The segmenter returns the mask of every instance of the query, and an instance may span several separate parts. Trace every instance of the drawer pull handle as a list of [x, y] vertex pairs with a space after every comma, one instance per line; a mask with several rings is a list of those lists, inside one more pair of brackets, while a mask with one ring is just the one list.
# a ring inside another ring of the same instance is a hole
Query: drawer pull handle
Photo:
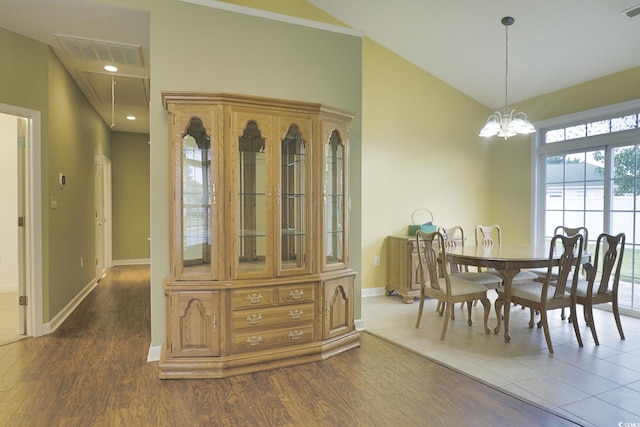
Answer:
[[248, 346], [254, 347], [258, 346], [262, 341], [263, 340], [261, 336], [253, 336], [249, 338], [247, 338], [246, 342], [250, 345]]
[[296, 320], [300, 319], [303, 313], [303, 310], [300, 310], [296, 309], [294, 310], [290, 310], [289, 312], [290, 318]]
[[303, 332], [302, 330], [293, 330], [295, 331], [290, 331], [288, 335], [289, 336], [291, 340], [298, 340], [302, 338]]
[[254, 325], [258, 324], [262, 319], [263, 318], [261, 314], [253, 314], [247, 317], [247, 319], [248, 323]]
[[263, 297], [262, 293], [257, 293], [253, 292], [255, 293], [250, 294], [247, 296], [247, 300], [252, 304], [258, 304], [261, 300]]
[[303, 294], [304, 296], [304, 291], [300, 289], [300, 290], [295, 289], [297, 290], [292, 290], [289, 292], [289, 296], [293, 299], [296, 300], [302, 298]]

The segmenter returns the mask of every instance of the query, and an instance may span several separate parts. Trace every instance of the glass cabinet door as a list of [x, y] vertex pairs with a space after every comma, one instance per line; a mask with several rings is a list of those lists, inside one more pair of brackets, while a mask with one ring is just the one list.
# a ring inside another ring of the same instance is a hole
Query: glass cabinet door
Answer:
[[310, 133], [311, 127], [309, 121], [297, 120], [300, 124], [283, 122], [279, 128], [286, 128], [283, 139], [281, 138], [279, 174], [280, 178], [279, 191], [279, 226], [280, 234], [278, 242], [278, 274], [298, 273], [308, 270], [307, 257], [310, 250], [310, 242], [308, 232], [311, 212], [309, 211], [310, 171], [311, 163], [308, 156], [308, 148], [306, 138]]
[[245, 120], [238, 119], [237, 124], [243, 127], [237, 140], [237, 213], [236, 270], [236, 277], [261, 277], [272, 270], [271, 263], [273, 248], [270, 235], [271, 227], [268, 220], [271, 216], [274, 189], [268, 171], [268, 141], [266, 137], [269, 132], [262, 129], [260, 125], [269, 123], [267, 119], [257, 121], [253, 119]]
[[206, 272], [211, 271], [211, 188], [211, 139], [204, 127], [201, 119], [193, 117], [182, 139], [182, 203], [183, 211], [182, 220], [183, 242], [183, 271], [196, 270]]
[[219, 147], [219, 129], [214, 129], [217, 113], [213, 108], [189, 108], [181, 109], [172, 107], [171, 132], [172, 147], [171, 162], [177, 168], [172, 183], [172, 196], [173, 214], [171, 218], [171, 261], [173, 277], [179, 280], [203, 279], [214, 280], [218, 278], [217, 254], [218, 250], [218, 209], [216, 192], [217, 182], [217, 151]]
[[326, 268], [346, 265], [345, 255], [346, 251], [346, 219], [347, 201], [345, 175], [345, 149], [340, 132], [333, 128], [324, 147], [324, 234], [324, 263]]

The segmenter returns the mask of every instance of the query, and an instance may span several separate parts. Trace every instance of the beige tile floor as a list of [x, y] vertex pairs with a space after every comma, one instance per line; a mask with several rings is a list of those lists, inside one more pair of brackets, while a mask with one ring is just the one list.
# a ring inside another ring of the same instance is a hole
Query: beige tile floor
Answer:
[[[626, 340], [620, 340], [611, 311], [595, 310], [596, 325], [600, 342], [599, 347], [594, 344], [589, 328], [580, 317], [580, 329], [584, 344], [583, 349], [578, 346], [571, 324], [561, 320], [559, 310], [550, 313], [550, 331], [554, 354], [548, 352], [542, 328], [528, 329], [529, 312], [518, 307], [512, 307], [510, 325], [511, 343], [506, 343], [502, 335], [485, 335], [482, 330], [482, 305], [473, 308], [473, 327], [467, 327], [466, 311], [456, 307], [456, 320], [449, 323], [445, 341], [439, 341], [443, 320], [435, 311], [436, 301], [426, 301], [420, 327], [415, 329], [419, 301], [412, 304], [404, 304], [398, 295], [366, 297], [362, 299], [362, 321], [367, 331], [395, 342], [513, 394], [560, 413], [567, 413], [584, 421], [586, 426], [640, 426], [640, 319], [623, 315], [622, 322]], [[497, 324], [493, 306], [488, 325], [492, 329]]]

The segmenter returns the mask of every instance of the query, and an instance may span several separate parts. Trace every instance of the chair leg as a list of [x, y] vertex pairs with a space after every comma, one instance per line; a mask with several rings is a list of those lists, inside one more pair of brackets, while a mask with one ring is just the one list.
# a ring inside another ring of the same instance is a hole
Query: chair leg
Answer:
[[488, 326], [488, 319], [491, 306], [491, 304], [488, 298], [482, 298], [481, 302], [484, 308], [483, 324], [484, 328], [486, 334], [490, 334], [491, 331]]
[[577, 320], [577, 308], [575, 303], [571, 306], [570, 312], [570, 316], [572, 319], [574, 330], [579, 346], [579, 347], [583, 347], [583, 344]]
[[[583, 305], [583, 316], [587, 325], [589, 325], [589, 320], [588, 316], [587, 309], [586, 305]], [[594, 319], [590, 320], [593, 321], [593, 320]]]
[[533, 328], [535, 323], [534, 320], [534, 309], [530, 307], [530, 317], [529, 328]]
[[438, 315], [443, 316], [445, 308], [445, 304], [444, 301], [440, 301], [440, 299], [437, 304], [437, 306], [436, 311], [440, 314]]
[[494, 333], [497, 334], [500, 332], [502, 320], [502, 308], [504, 304], [504, 300], [503, 300], [501, 295], [500, 294], [496, 300], [495, 300], [494, 304], [496, 315], [497, 321], [497, 325], [495, 329], [494, 328]]
[[566, 320], [565, 311], [564, 306], [561, 310], [561, 318], [562, 320]]
[[424, 305], [424, 293], [423, 295], [421, 291], [420, 300], [418, 315], [415, 327], [418, 328], [420, 323]]
[[471, 301], [467, 301], [468, 314], [468, 318], [467, 322], [469, 326], [472, 326], [472, 320], [471, 316], [472, 310], [472, 305]]
[[548, 324], [547, 317], [547, 311], [545, 308], [544, 310], [540, 310], [541, 315], [541, 319], [539, 323], [539, 327], [542, 326], [547, 344], [550, 353], [554, 353], [553, 348], [550, 337]]
[[444, 340], [447, 330], [449, 319], [451, 317], [451, 313], [453, 310], [453, 304], [448, 303], [450, 304], [446, 304], [446, 308], [444, 317], [443, 328], [441, 334], [440, 340]]
[[616, 295], [612, 302], [612, 308], [614, 315], [619, 334], [622, 340], [625, 340], [625, 338], [622, 327], [619, 312], [618, 302], [617, 299], [617, 295]]
[[587, 324], [589, 325], [592, 335], [593, 338], [596, 345], [599, 345], [599, 342], [596, 331], [595, 326], [593, 315], [592, 305], [583, 305]]

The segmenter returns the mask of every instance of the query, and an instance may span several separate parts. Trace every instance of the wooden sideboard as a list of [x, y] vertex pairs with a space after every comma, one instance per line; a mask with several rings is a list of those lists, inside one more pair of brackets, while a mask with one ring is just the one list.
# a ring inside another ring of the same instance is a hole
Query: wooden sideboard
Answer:
[[404, 303], [413, 303], [414, 298], [419, 298], [420, 294], [420, 286], [418, 275], [419, 262], [416, 244], [416, 238], [412, 236], [387, 236], [387, 282], [385, 290], [387, 295], [391, 295], [394, 291], [402, 297]]

